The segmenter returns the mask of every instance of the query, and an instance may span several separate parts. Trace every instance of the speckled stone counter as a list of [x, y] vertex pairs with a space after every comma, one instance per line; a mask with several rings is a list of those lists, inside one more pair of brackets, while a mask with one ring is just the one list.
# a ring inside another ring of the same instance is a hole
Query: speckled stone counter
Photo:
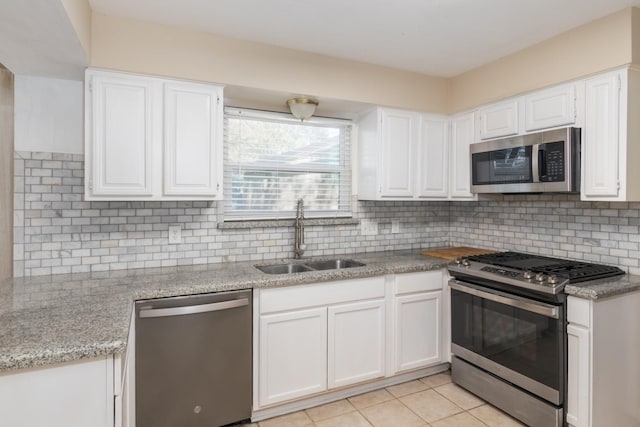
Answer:
[[565, 293], [571, 295], [585, 299], [598, 300], [640, 290], [640, 276], [630, 275], [618, 276], [613, 278], [596, 280], [565, 286]]
[[[256, 269], [253, 262], [210, 264], [198, 266], [130, 270], [109, 272], [16, 278], [0, 283], [0, 371], [32, 367], [118, 353], [125, 349], [134, 300], [251, 288], [286, 286], [317, 282], [440, 269], [447, 265], [445, 260], [418, 255], [419, 250], [347, 255], [342, 257], [364, 262], [366, 266], [339, 270], [319, 271], [280, 275], [265, 274]], [[264, 262], [271, 265], [280, 261]]]
[[[422, 271], [445, 268], [447, 260], [418, 255], [419, 250], [347, 255], [342, 257], [364, 262], [366, 266], [339, 270], [319, 271], [280, 275], [265, 274], [256, 269], [253, 262], [210, 264], [198, 266], [130, 270], [84, 274], [44, 276], [29, 278], [15, 278], [0, 283], [0, 371], [20, 369], [119, 353], [125, 350], [131, 313], [135, 300], [252, 288], [287, 286], [318, 282]], [[570, 295], [595, 300], [640, 290], [640, 276], [623, 276], [613, 279], [607, 279], [567, 286], [564, 291]], [[259, 263], [272, 264], [286, 260]]]

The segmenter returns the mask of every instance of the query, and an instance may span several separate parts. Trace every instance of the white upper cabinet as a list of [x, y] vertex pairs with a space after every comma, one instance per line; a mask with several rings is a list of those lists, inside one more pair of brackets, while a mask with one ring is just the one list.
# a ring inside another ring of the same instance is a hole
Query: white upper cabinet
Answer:
[[582, 133], [582, 200], [615, 201], [640, 201], [640, 169], [637, 165], [640, 161], [640, 144], [636, 144], [640, 136], [640, 123], [637, 119], [640, 115], [640, 71], [635, 68], [628, 68], [607, 73], [585, 80], [585, 122]]
[[525, 131], [533, 131], [548, 128], [566, 125], [570, 125], [576, 123], [576, 89], [575, 84], [569, 84], [535, 92], [523, 97], [524, 106], [524, 125]]
[[585, 198], [609, 197], [614, 199], [618, 197], [619, 183], [619, 167], [620, 97], [621, 73], [616, 72], [590, 79], [586, 81], [586, 117], [584, 131], [582, 137], [583, 151], [583, 188], [582, 193]]
[[[449, 117], [415, 112], [383, 108], [377, 108], [364, 114], [358, 121], [358, 196], [360, 200], [446, 200], [451, 198], [450, 163], [449, 158], [456, 156], [451, 151], [453, 142], [449, 131], [451, 124]], [[467, 153], [463, 164], [454, 166], [458, 173], [469, 176], [469, 165]], [[465, 197], [473, 197], [469, 192]], [[469, 130], [473, 131], [473, 122]], [[473, 141], [472, 136], [468, 143]]]
[[381, 111], [380, 120], [381, 137], [380, 162], [381, 168], [379, 169], [381, 184], [379, 191], [380, 197], [413, 197], [414, 191], [415, 158], [416, 142], [419, 136], [418, 123], [419, 117], [416, 113], [397, 110], [385, 109]]
[[154, 109], [156, 92], [153, 80], [109, 73], [87, 74], [88, 92], [91, 96], [86, 115], [87, 131], [86, 164], [92, 170], [86, 175], [88, 189], [91, 195], [109, 196], [128, 195], [143, 197], [151, 197], [153, 193], [152, 177], [154, 141], [157, 131], [156, 127], [157, 113]]
[[420, 140], [418, 146], [418, 154], [419, 166], [416, 171], [419, 177], [419, 183], [417, 196], [423, 198], [447, 198], [448, 194], [448, 161], [449, 121], [441, 116], [422, 115], [421, 119]]
[[481, 140], [513, 135], [518, 133], [518, 99], [488, 105], [478, 109], [477, 116], [479, 131], [479, 135]]
[[222, 174], [222, 88], [218, 86], [190, 83], [121, 73], [88, 70], [86, 74], [85, 101], [86, 114], [85, 173], [85, 199], [91, 200], [221, 200]]
[[450, 199], [475, 199], [478, 197], [470, 192], [471, 177], [471, 163], [469, 147], [474, 140], [474, 113], [467, 113], [452, 117], [451, 123], [451, 142], [450, 151], [451, 155], [450, 168]]
[[219, 111], [220, 107], [218, 101], [221, 97], [221, 89], [213, 86], [189, 83], [173, 82], [164, 84], [165, 129], [164, 158], [164, 194], [171, 196], [216, 196], [220, 190], [219, 186], [222, 181], [222, 169], [218, 163], [222, 156], [222, 143], [213, 144], [212, 141], [222, 141], [222, 115]]

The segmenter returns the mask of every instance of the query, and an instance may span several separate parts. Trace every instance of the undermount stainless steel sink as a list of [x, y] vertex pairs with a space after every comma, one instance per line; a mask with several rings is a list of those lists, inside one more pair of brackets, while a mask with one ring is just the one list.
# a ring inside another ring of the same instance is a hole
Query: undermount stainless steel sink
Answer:
[[357, 261], [346, 259], [336, 259], [332, 260], [318, 261], [306, 263], [306, 265], [310, 267], [315, 270], [327, 270], [340, 269], [365, 266], [365, 264]]
[[288, 274], [309, 271], [313, 270], [312, 269], [303, 264], [272, 264], [274, 265], [255, 266], [256, 268], [265, 273], [270, 274]]
[[289, 263], [281, 264], [257, 265], [254, 267], [267, 274], [288, 274], [312, 271], [316, 271], [333, 270], [365, 266], [366, 264], [356, 261], [348, 259], [334, 259], [330, 260], [312, 261], [305, 263]]

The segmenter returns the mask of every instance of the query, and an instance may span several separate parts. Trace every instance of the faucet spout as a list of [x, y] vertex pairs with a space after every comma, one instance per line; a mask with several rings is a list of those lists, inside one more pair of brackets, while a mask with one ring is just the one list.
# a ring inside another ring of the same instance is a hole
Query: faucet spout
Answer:
[[306, 246], [304, 243], [304, 226], [303, 222], [304, 218], [304, 202], [302, 198], [297, 200], [296, 213], [295, 225], [294, 240], [294, 258], [299, 259], [304, 253]]

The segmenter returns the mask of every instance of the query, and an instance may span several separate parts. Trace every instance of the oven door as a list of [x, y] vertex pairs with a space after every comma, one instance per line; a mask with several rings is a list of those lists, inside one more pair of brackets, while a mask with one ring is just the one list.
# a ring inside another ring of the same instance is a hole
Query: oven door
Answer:
[[555, 405], [562, 405], [564, 398], [564, 387], [566, 366], [565, 313], [562, 305], [553, 305], [521, 297], [456, 280], [449, 281], [451, 289], [452, 353], [464, 360], [530, 392]]

